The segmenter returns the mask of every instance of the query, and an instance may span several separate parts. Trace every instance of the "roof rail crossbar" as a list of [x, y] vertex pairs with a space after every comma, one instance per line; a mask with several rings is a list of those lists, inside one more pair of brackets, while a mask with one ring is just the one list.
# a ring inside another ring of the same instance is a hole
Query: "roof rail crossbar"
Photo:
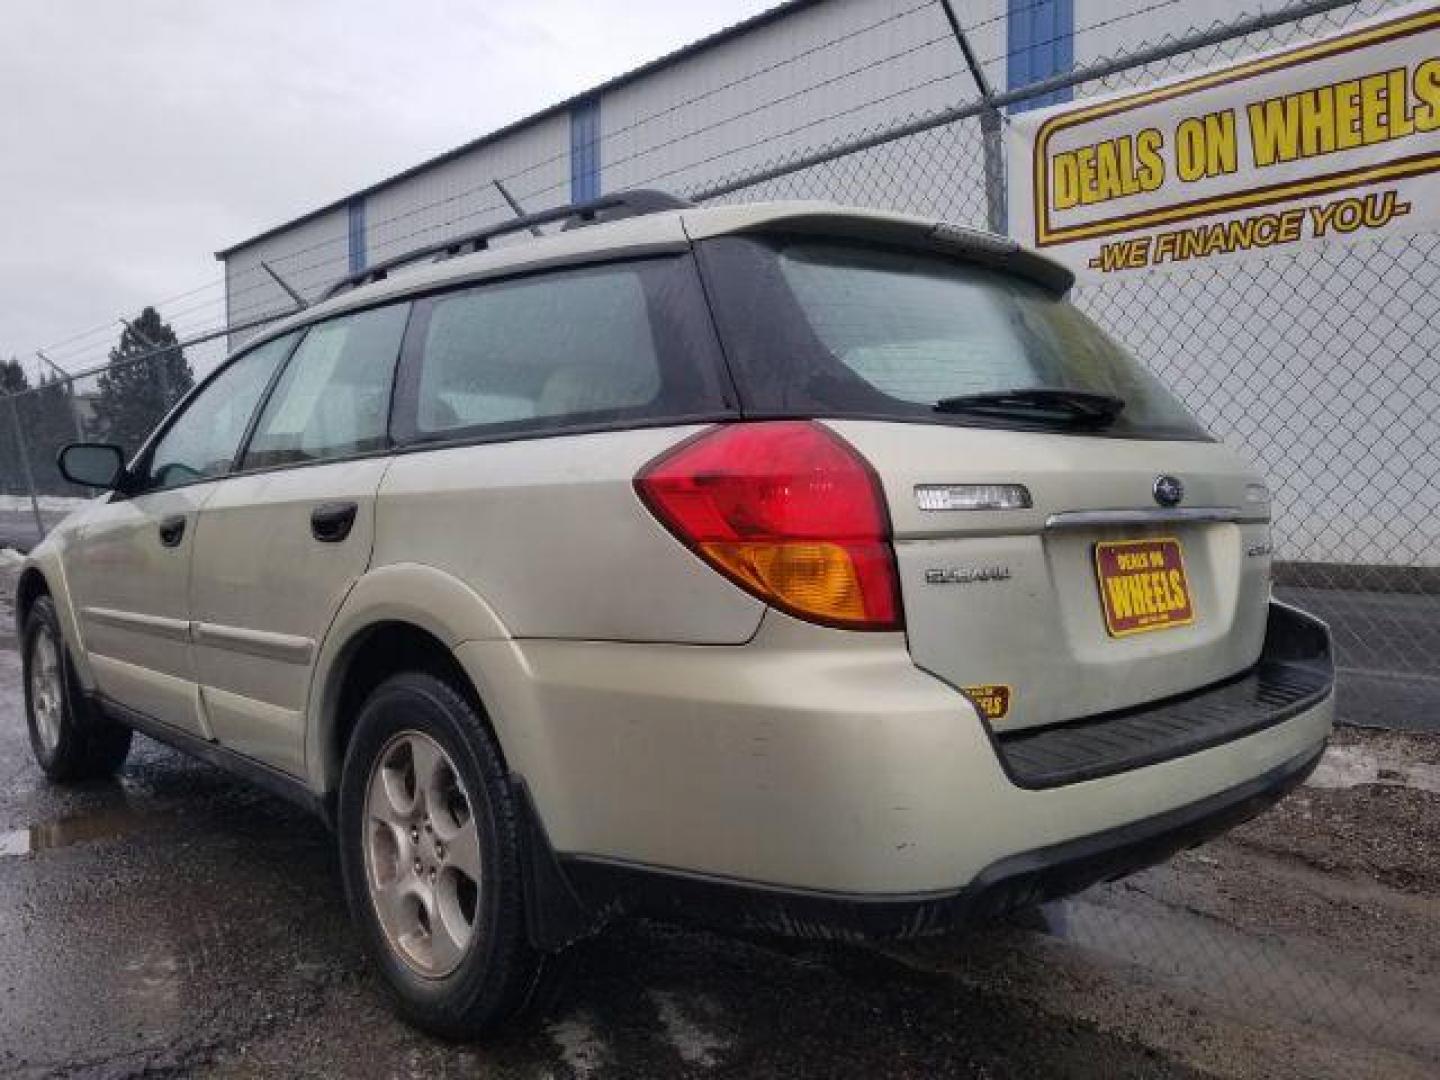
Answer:
[[512, 218], [476, 231], [411, 250], [341, 278], [326, 290], [321, 299], [327, 300], [348, 289], [385, 280], [392, 270], [430, 257], [436, 262], [460, 255], [486, 250], [492, 239], [517, 232], [533, 231], [542, 225], [563, 222], [566, 230], [596, 223], [691, 207], [696, 205], [687, 200], [662, 191], [647, 189], [637, 189], [612, 193], [587, 202], [558, 207]]

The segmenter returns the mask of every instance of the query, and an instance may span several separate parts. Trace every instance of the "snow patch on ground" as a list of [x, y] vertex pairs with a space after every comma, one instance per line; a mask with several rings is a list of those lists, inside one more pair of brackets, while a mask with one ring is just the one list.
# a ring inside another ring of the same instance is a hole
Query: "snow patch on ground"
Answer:
[[[85, 504], [88, 500], [84, 498], [76, 497], [42, 495], [37, 497], [40, 510], [48, 512], [67, 512]], [[30, 496], [23, 495], [0, 494], [0, 512], [29, 512], [32, 507]]]
[[[676, 994], [653, 990], [649, 993], [669, 1042], [686, 1064], [694, 1067], [709, 1068], [719, 1063], [721, 1053], [729, 1048], [728, 1040], [701, 1025], [694, 1017], [694, 1010], [685, 1008]], [[697, 1002], [706, 1013], [719, 1011], [704, 1000]]]
[[1407, 760], [1397, 755], [1374, 751], [1361, 746], [1350, 745], [1332, 746], [1326, 750], [1320, 764], [1307, 782], [1311, 786], [1324, 789], [1346, 789], [1368, 784], [1399, 786], [1440, 794], [1440, 766]]
[[0, 568], [9, 568], [18, 567], [23, 561], [25, 556], [12, 548], [0, 548]]
[[582, 1013], [559, 1020], [548, 1025], [547, 1032], [560, 1049], [562, 1058], [575, 1076], [583, 1080], [593, 1075], [608, 1062], [609, 1056], [606, 1045], [593, 1019]]

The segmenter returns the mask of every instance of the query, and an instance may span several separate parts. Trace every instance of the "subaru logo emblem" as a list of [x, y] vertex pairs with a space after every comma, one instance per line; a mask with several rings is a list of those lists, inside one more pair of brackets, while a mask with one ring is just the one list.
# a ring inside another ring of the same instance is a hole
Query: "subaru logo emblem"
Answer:
[[1184, 487], [1179, 479], [1170, 475], [1159, 475], [1154, 481], [1152, 488], [1152, 493], [1155, 500], [1161, 507], [1175, 507], [1182, 501], [1184, 494]]

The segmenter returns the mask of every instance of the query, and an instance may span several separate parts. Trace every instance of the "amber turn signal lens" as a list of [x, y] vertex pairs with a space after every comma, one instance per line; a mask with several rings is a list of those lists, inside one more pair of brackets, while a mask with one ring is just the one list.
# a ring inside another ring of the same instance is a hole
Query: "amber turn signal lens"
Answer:
[[704, 543], [699, 549], [738, 579], [750, 584], [753, 591], [774, 597], [784, 605], [800, 610], [821, 613], [836, 620], [865, 621], [865, 605], [856, 568], [848, 552], [838, 545], [823, 543]]

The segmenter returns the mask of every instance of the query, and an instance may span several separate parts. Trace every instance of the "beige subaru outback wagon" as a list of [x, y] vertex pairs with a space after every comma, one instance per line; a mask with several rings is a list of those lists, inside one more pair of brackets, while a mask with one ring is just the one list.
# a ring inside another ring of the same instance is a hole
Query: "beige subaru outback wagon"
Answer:
[[302, 802], [334, 825], [353, 920], [406, 1017], [438, 1034], [472, 1036], [532, 1008], [565, 946], [619, 914], [636, 913], [804, 935], [889, 937], [933, 933], [1072, 892], [1153, 863], [1251, 816], [1300, 782], [1317, 762], [1331, 726], [1333, 668], [1324, 624], [1270, 599], [1270, 496], [1262, 482], [1067, 299], [1068, 271], [999, 237], [909, 216], [798, 202], [699, 209], [655, 192], [635, 192], [531, 216], [396, 259], [340, 282], [329, 297], [248, 342], [185, 399], [129, 461], [120, 447], [77, 443], [60, 456], [67, 477], [107, 491], [63, 522], [28, 558], [17, 593], [28, 723], [38, 764], [57, 781], [113, 772], [138, 730]]

